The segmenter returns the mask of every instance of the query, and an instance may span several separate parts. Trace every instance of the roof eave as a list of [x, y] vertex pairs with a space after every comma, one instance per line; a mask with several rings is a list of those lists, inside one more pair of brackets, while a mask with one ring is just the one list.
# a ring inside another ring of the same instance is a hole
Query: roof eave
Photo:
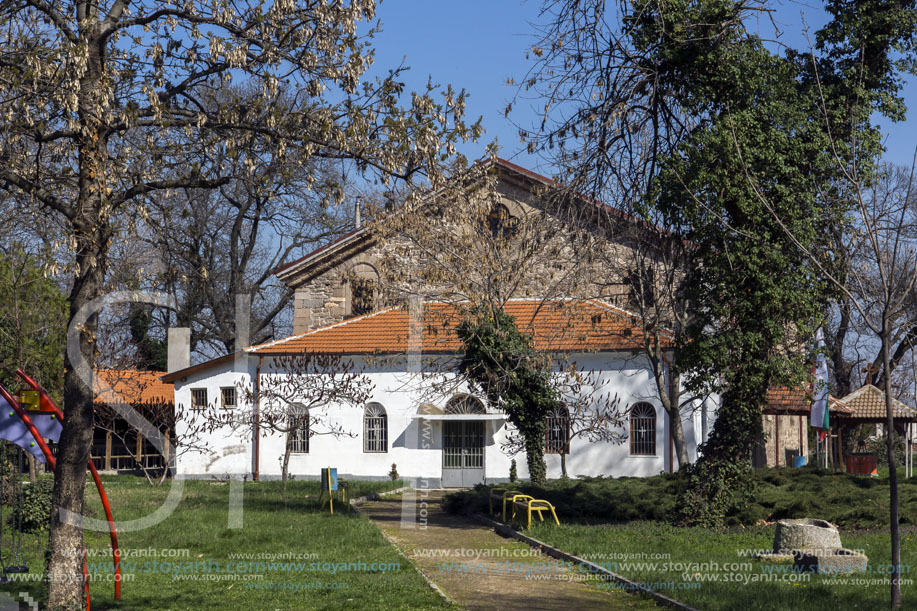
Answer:
[[163, 382], [169, 384], [173, 384], [181, 379], [198, 372], [206, 370], [233, 360], [237, 356], [245, 356], [246, 352], [235, 352], [173, 372], [168, 373], [158, 378]]

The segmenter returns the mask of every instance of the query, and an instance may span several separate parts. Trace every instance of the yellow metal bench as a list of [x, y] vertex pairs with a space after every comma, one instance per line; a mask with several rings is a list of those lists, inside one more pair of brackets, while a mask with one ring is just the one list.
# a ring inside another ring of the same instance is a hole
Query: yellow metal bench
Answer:
[[494, 509], [494, 500], [502, 502], [504, 495], [508, 490], [504, 488], [491, 488], [489, 496], [489, 504], [490, 514], [493, 515], [495, 514]]
[[513, 519], [515, 519], [517, 507], [519, 510], [525, 509], [527, 519], [526, 524], [526, 528], [530, 528], [532, 520], [532, 513], [536, 512], [540, 521], [544, 522], [544, 518], [542, 514], [545, 511], [549, 511], [556, 524], [560, 524], [553, 505], [545, 500], [536, 499], [527, 495], [516, 495], [520, 498], [514, 498], [513, 503]]
[[503, 522], [507, 522], [507, 502], [513, 510], [513, 518], [515, 515], [514, 503], [518, 500], [524, 500], [533, 498], [532, 496], [516, 491], [506, 491], [503, 497], [502, 518]]

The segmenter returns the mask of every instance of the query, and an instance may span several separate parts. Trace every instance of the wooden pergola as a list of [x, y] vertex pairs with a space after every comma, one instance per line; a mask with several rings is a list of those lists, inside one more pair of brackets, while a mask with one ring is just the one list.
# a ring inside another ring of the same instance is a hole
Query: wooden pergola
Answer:
[[96, 417], [91, 458], [99, 470], [110, 471], [133, 471], [141, 468], [154, 469], [169, 469], [172, 459], [169, 455], [169, 443], [165, 445], [165, 456], [145, 437], [110, 408], [108, 404], [124, 401], [160, 431], [165, 440], [169, 441], [174, 431], [175, 410], [174, 405], [174, 388], [159, 379], [165, 372], [103, 369], [96, 372], [96, 395], [94, 408]]

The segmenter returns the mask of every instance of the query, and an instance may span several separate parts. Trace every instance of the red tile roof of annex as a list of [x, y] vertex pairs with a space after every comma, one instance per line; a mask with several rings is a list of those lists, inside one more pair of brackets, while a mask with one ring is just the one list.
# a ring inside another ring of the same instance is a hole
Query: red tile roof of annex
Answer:
[[[533, 335], [535, 347], [540, 350], [559, 352], [633, 351], [643, 348], [642, 321], [635, 315], [597, 300], [554, 300], [548, 301], [519, 299], [506, 302], [505, 311], [514, 318], [520, 329]], [[406, 354], [409, 348], [410, 320], [408, 310], [400, 307], [383, 310], [283, 339], [252, 347], [246, 350], [254, 354], [297, 354], [305, 352], [352, 355], [361, 354]], [[423, 353], [461, 353], [461, 343], [456, 333], [456, 327], [462, 321], [461, 306], [468, 303], [433, 302], [424, 304], [424, 314], [420, 329], [422, 333], [421, 348]], [[672, 345], [670, 338], [665, 337], [664, 348]]]
[[[100, 369], [96, 371], [98, 379], [94, 381], [96, 395], [95, 402], [115, 402], [123, 400], [130, 404], [163, 404], [170, 405], [174, 404], [174, 386], [164, 382], [160, 379], [166, 372], [152, 371]], [[100, 381], [108, 387], [103, 391]]]
[[[767, 414], [788, 415], [808, 415], [811, 410], [812, 403], [811, 388], [803, 386], [793, 388], [785, 387], [777, 387], [767, 390], [767, 400], [764, 410]], [[829, 395], [829, 411], [843, 414], [852, 414], [853, 410], [835, 397]]]

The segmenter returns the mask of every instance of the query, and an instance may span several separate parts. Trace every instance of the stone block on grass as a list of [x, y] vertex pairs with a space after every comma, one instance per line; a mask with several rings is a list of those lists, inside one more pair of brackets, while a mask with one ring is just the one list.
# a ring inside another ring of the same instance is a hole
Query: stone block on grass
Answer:
[[838, 529], [832, 523], [819, 519], [805, 518], [801, 519], [790, 519], [778, 521], [775, 533], [773, 552], [780, 554], [793, 553], [794, 550], [807, 550], [840, 549], [842, 545]]
[[864, 554], [850, 550], [840, 548], [838, 549], [819, 551], [815, 553], [805, 552], [797, 554], [794, 566], [801, 571], [830, 575], [836, 575], [856, 573], [865, 573], [867, 569], [868, 558]]

